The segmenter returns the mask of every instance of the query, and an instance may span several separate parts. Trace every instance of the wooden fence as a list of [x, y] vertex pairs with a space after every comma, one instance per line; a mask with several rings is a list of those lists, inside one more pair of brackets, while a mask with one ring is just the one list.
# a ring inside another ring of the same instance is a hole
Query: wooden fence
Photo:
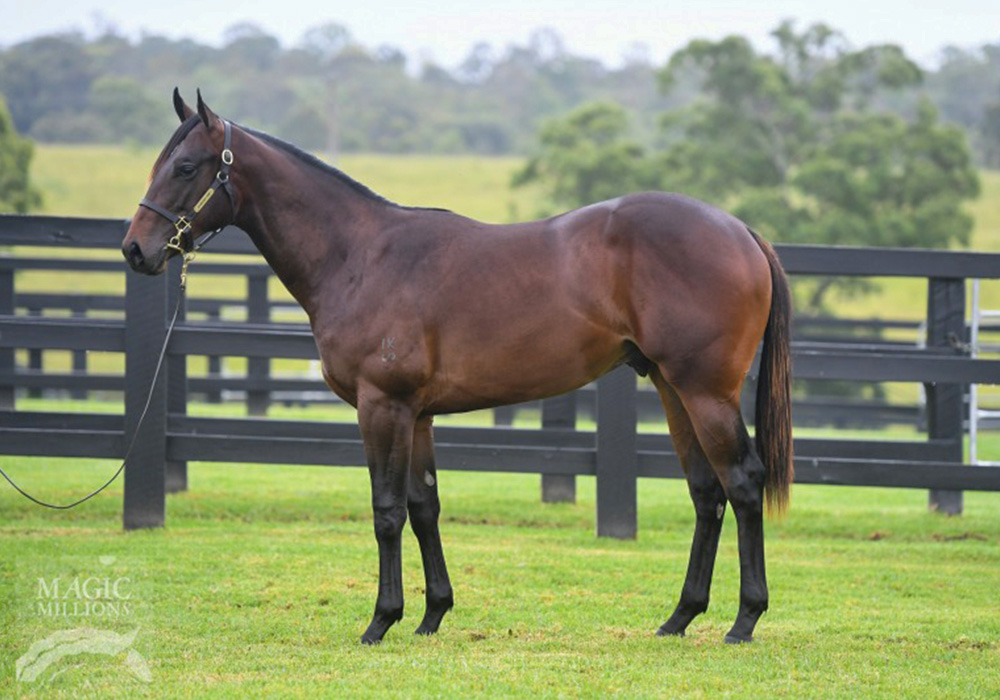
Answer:
[[[67, 257], [67, 252], [82, 249], [118, 249], [124, 230], [123, 221], [40, 217], [0, 216], [0, 246], [32, 247], [0, 258], [0, 454], [121, 458], [145, 401], [176, 293], [176, 265], [168, 275], [152, 278], [126, 272], [124, 263]], [[931, 488], [931, 505], [951, 513], [961, 512], [961, 490], [1000, 490], [1000, 469], [963, 464], [963, 386], [1000, 382], [1000, 360], [969, 359], [965, 342], [965, 278], [1000, 279], [1000, 255], [940, 251], [777, 246], [789, 274], [876, 277], [901, 276], [927, 279], [926, 345], [844, 338], [840, 334], [793, 342], [794, 377], [862, 382], [917, 382], [925, 385], [927, 440], [796, 439], [796, 480], [800, 482]], [[168, 361], [125, 475], [124, 521], [126, 528], [163, 526], [166, 493], [186, 487], [187, 461], [362, 465], [363, 451], [356, 425], [250, 418], [188, 417], [186, 410], [191, 392], [212, 396], [234, 388], [245, 391], [252, 412], [264, 411], [276, 392], [316, 391], [315, 380], [273, 378], [267, 368], [272, 358], [316, 359], [316, 348], [307, 327], [268, 320], [281, 306], [267, 300], [268, 269], [259, 263], [212, 262], [206, 253], [193, 267], [193, 275], [237, 274], [248, 278], [244, 323], [218, 321], [223, 304], [215, 300], [190, 300], [188, 312], [207, 320], [179, 322], [168, 349]], [[635, 374], [623, 367], [600, 379], [595, 388], [542, 402], [542, 429], [438, 427], [435, 438], [440, 469], [541, 473], [545, 500], [572, 498], [577, 474], [597, 476], [597, 534], [629, 538], [636, 533], [636, 486], [638, 477], [680, 477], [682, 473], [667, 435], [638, 433], [636, 411], [650, 399], [636, 388]], [[19, 293], [15, 281], [19, 270], [57, 269], [72, 274], [103, 271], [126, 275], [125, 297], [106, 294], [52, 295]], [[15, 411], [15, 391], [124, 391], [124, 415]], [[187, 355], [249, 357], [246, 377], [187, 376]], [[84, 369], [88, 350], [125, 353], [125, 376], [95, 374]], [[74, 352], [74, 374], [43, 372], [38, 353], [53, 350]], [[256, 254], [246, 236], [234, 229], [212, 242], [213, 253]], [[578, 405], [591, 405], [597, 426], [596, 432], [575, 430]], [[878, 409], [897, 413], [896, 421], [918, 419], [915, 407], [887, 406]], [[28, 366], [16, 366], [15, 350], [28, 351]], [[52, 308], [62, 308], [64, 316], [39, 315]], [[123, 309], [124, 317], [107, 316]]]

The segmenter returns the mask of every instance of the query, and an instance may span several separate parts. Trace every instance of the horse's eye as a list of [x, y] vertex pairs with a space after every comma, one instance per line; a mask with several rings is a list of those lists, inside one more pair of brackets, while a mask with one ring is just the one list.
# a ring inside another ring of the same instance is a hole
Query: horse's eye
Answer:
[[190, 163], [182, 163], [177, 169], [177, 174], [182, 177], [188, 178], [193, 176], [197, 171], [196, 166]]

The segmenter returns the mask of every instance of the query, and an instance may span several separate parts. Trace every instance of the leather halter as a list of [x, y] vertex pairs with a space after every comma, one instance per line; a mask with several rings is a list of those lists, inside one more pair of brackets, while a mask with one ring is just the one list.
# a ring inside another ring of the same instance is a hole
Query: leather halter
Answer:
[[231, 123], [223, 119], [224, 129], [224, 145], [221, 155], [221, 166], [212, 183], [188, 214], [175, 214], [145, 197], [138, 204], [160, 215], [172, 223], [176, 232], [164, 246], [168, 249], [175, 250], [184, 257], [184, 266], [182, 272], [182, 285], [185, 280], [187, 266], [201, 247], [221, 231], [222, 227], [214, 231], [196, 247], [190, 235], [189, 236], [195, 218], [211, 199], [218, 189], [222, 188], [228, 196], [232, 209], [235, 215], [235, 202], [230, 183], [230, 169], [235, 159], [231, 147]]

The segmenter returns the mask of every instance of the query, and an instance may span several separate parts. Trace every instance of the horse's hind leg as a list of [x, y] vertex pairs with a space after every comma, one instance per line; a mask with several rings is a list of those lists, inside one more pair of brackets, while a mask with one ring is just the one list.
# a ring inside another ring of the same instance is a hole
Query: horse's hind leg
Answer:
[[440, 507], [434, 457], [431, 417], [418, 419], [414, 432], [413, 449], [408, 490], [408, 510], [412, 528], [419, 542], [425, 575], [426, 609], [424, 617], [415, 633], [419, 634], [432, 634], [436, 632], [444, 615], [453, 605], [453, 594], [445, 562], [438, 526]]
[[672, 615], [658, 630], [657, 635], [682, 635], [693, 618], [708, 609], [711, 581], [723, 519], [726, 499], [722, 486], [698, 441], [690, 419], [678, 395], [654, 368], [651, 378], [659, 393], [668, 419], [671, 437], [687, 478], [689, 491], [696, 513], [696, 523], [687, 572], [678, 605]]
[[727, 400], [708, 392], [684, 387], [679, 392], [701, 445], [722, 485], [737, 518], [741, 580], [739, 613], [735, 622], [725, 639], [728, 643], [750, 642], [758, 619], [768, 607], [768, 595], [765, 570], [763, 524], [763, 494], [766, 470], [752, 445], [739, 409], [738, 392]]

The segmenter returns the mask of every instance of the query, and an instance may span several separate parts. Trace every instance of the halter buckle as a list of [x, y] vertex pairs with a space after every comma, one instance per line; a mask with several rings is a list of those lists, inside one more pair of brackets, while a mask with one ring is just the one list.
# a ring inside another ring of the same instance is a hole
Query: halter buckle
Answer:
[[172, 237], [169, 240], [165, 245], [166, 248], [174, 250], [183, 255], [188, 254], [183, 245], [182, 235], [190, 228], [190, 224], [185, 228], [180, 228], [179, 223], [174, 225], [177, 227], [177, 233]]
[[232, 165], [234, 161], [234, 157], [232, 151], [226, 147], [222, 152], [221, 155], [222, 162], [226, 165]]
[[177, 219], [174, 223], [174, 226], [177, 232], [174, 237], [179, 241], [181, 236], [192, 228], [192, 223], [185, 215], [178, 215]]

